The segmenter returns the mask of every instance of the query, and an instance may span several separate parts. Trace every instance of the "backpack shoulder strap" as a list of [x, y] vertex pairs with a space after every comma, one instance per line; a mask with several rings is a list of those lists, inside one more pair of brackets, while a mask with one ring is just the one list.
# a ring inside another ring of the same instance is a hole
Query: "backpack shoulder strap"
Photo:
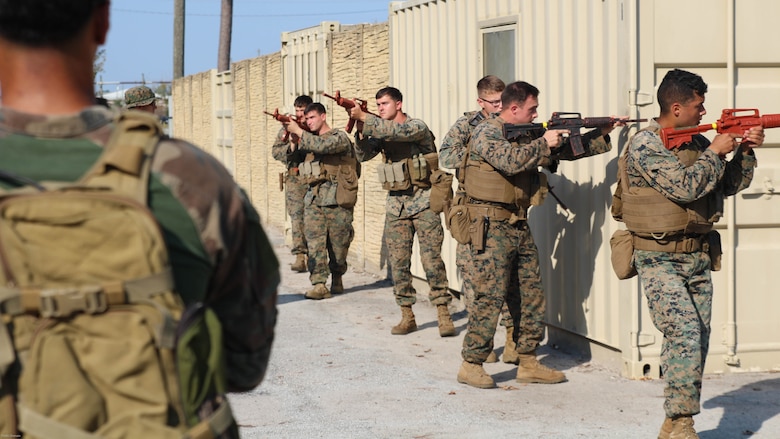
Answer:
[[148, 186], [151, 161], [162, 134], [162, 129], [155, 116], [138, 111], [129, 111], [121, 114], [117, 119], [115, 128], [101, 155], [92, 167], [82, 176], [79, 183], [89, 186], [111, 187], [115, 191], [134, 199], [143, 205], [147, 205]]

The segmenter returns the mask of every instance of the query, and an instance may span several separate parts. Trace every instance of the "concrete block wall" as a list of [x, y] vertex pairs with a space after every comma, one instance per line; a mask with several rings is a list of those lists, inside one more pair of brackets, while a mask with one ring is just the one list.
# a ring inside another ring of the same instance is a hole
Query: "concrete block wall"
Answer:
[[[353, 98], [357, 97], [368, 101], [369, 111], [376, 112], [375, 97], [376, 91], [388, 85], [389, 79], [389, 38], [387, 24], [379, 25], [358, 25], [349, 27], [332, 36], [332, 51], [330, 71], [332, 90], [339, 90], [343, 97]], [[376, 166], [380, 159], [375, 157], [372, 161], [363, 163], [358, 202], [355, 207], [354, 221], [355, 237], [350, 247], [350, 263], [372, 272], [387, 272], [387, 255], [383, 243], [383, 231], [386, 193], [378, 182], [376, 171]], [[331, 126], [344, 129], [348, 119], [345, 110], [335, 105], [332, 100], [325, 99], [329, 114], [333, 115]]]
[[[284, 232], [289, 244], [289, 222], [286, 216], [284, 193], [279, 190], [278, 174], [285, 171], [284, 165], [272, 158], [271, 147], [281, 125], [262, 111], [292, 112], [293, 108], [284, 106], [284, 83], [281, 52], [232, 63], [231, 67], [233, 88], [232, 127], [235, 164], [231, 171], [239, 185], [246, 191], [261, 216], [264, 225]], [[341, 31], [330, 33], [329, 93], [339, 89], [344, 97], [359, 97], [369, 102], [369, 110], [376, 111], [374, 94], [389, 83], [389, 32], [387, 23], [380, 24], [343, 26]], [[355, 238], [350, 248], [349, 262], [351, 266], [380, 274], [387, 272], [386, 252], [382, 249], [384, 214], [386, 193], [377, 182], [376, 169], [378, 158], [364, 164], [354, 219]], [[211, 70], [179, 79], [173, 82], [174, 126], [175, 136], [190, 141], [210, 153], [218, 156], [214, 136], [214, 107], [212, 101], [212, 91], [216, 70]], [[323, 96], [313, 96], [314, 100], [325, 104], [330, 116], [329, 125], [343, 130], [348, 120], [345, 110]], [[295, 72], [303, 76], [307, 72]]]
[[234, 96], [233, 119], [233, 146], [235, 150], [236, 160], [234, 175], [238, 183], [244, 188], [266, 224], [270, 224], [281, 229], [285, 228], [285, 215], [284, 194], [279, 190], [278, 174], [285, 171], [284, 164], [273, 159], [270, 151], [280, 124], [262, 112], [267, 109], [272, 112], [274, 108], [281, 106], [282, 94], [281, 90], [280, 57], [277, 53], [234, 63], [232, 67]]

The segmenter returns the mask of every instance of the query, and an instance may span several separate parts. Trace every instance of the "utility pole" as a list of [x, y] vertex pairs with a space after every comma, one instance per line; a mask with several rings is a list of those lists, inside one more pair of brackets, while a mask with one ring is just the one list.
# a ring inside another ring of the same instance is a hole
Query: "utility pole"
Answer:
[[185, 0], [174, 0], [174, 39], [173, 68], [173, 79], [175, 80], [184, 76], [184, 48], [185, 44], [184, 40], [185, 18]]
[[218, 72], [228, 71], [230, 67], [230, 55], [232, 28], [233, 6], [233, 0], [222, 0], [221, 21], [219, 38], [218, 59], [217, 68]]

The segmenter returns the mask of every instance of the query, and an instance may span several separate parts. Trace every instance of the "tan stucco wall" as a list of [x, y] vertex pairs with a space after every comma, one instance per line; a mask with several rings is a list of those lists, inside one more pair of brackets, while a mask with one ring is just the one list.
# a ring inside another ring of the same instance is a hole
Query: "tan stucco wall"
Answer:
[[[271, 146], [280, 127], [279, 123], [263, 113], [277, 108], [282, 112], [293, 110], [284, 106], [284, 83], [281, 52], [233, 63], [231, 68], [233, 97], [232, 110], [232, 143], [235, 159], [234, 169], [230, 169], [239, 185], [246, 191], [262, 218], [264, 226], [283, 231], [289, 237], [289, 228], [284, 205], [284, 193], [279, 190], [278, 179], [285, 166], [271, 157]], [[374, 109], [374, 93], [389, 83], [389, 43], [387, 22], [382, 24], [345, 26], [344, 30], [330, 34], [332, 44], [328, 46], [329, 93], [339, 89], [344, 97], [359, 97], [369, 101], [370, 109]], [[214, 133], [215, 122], [212, 85], [216, 72], [212, 70], [178, 79], [173, 83], [174, 135], [189, 141], [218, 157]], [[386, 270], [386, 260], [381, 254], [381, 239], [384, 221], [385, 193], [376, 181], [376, 159], [364, 165], [354, 218], [355, 238], [350, 249], [349, 262], [351, 266], [379, 273]], [[315, 95], [313, 100], [325, 103], [331, 118], [331, 127], [343, 129], [347, 122], [346, 112], [328, 99]], [[305, 71], [294, 73], [305, 76]]]

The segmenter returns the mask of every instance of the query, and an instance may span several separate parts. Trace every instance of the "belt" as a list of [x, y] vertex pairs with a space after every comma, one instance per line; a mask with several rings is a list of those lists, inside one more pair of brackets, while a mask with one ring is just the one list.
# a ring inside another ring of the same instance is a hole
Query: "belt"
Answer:
[[478, 217], [487, 217], [493, 220], [502, 221], [509, 220], [513, 216], [514, 212], [504, 208], [496, 206], [467, 204], [467, 207], [469, 211], [469, 215], [473, 218]]
[[690, 236], [683, 235], [669, 236], [659, 239], [634, 235], [633, 240], [634, 249], [638, 250], [667, 252], [676, 253], [690, 253], [709, 250], [709, 245], [706, 235]]

